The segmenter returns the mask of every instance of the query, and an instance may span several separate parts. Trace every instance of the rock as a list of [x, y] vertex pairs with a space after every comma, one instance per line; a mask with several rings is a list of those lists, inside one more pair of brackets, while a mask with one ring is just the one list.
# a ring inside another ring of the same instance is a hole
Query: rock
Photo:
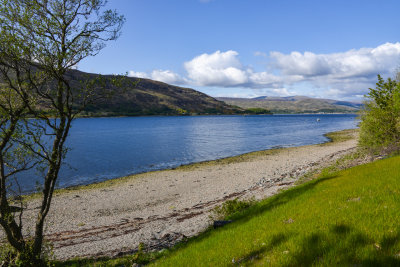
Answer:
[[214, 229], [221, 227], [234, 221], [230, 220], [227, 220], [225, 221], [214, 221], [213, 225]]
[[295, 221], [291, 218], [287, 219], [289, 220], [284, 221], [285, 224], [290, 224], [294, 222]]

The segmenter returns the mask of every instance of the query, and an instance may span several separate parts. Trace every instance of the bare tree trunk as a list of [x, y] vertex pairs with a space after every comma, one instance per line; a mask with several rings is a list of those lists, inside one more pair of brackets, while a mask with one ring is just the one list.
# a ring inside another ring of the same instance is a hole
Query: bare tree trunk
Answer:
[[71, 122], [65, 115], [60, 118], [60, 124], [57, 130], [56, 136], [53, 145], [51, 160], [47, 174], [45, 180], [43, 191], [43, 198], [41, 208], [38, 214], [35, 229], [35, 234], [33, 248], [33, 253], [36, 255], [40, 255], [42, 250], [43, 242], [43, 234], [44, 222], [50, 208], [51, 203], [54, 190], [59, 171], [60, 169], [64, 151], [64, 144], [70, 128]]
[[38, 217], [36, 222], [34, 242], [33, 249], [34, 254], [40, 255], [42, 247], [43, 241], [43, 233], [44, 221], [48, 213], [50, 206], [52, 198], [52, 194], [54, 190], [55, 183], [61, 163], [60, 158], [61, 151], [59, 151], [59, 147], [61, 140], [63, 130], [59, 130], [53, 145], [53, 149], [51, 159], [52, 157], [52, 162], [49, 167], [48, 172], [45, 178], [45, 182], [43, 190], [43, 198], [41, 208], [38, 214]]

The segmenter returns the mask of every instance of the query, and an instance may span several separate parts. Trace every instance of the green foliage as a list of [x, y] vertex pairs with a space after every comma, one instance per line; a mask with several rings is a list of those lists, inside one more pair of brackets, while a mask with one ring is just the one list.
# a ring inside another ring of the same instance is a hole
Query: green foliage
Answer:
[[140, 243], [138, 247], [138, 251], [132, 256], [132, 261], [133, 263], [142, 264], [147, 264], [152, 260], [154, 259], [153, 255], [155, 254], [147, 253], [145, 251], [145, 245], [142, 243]]
[[17, 253], [15, 249], [11, 246], [8, 244], [4, 244], [0, 246], [0, 262], [1, 266], [9, 266], [16, 265], [15, 262], [17, 257]]
[[56, 261], [52, 262], [54, 266], [67, 267], [84, 267], [82, 266], [93, 267], [128, 267], [135, 266], [136, 263], [139, 266], [145, 265], [155, 260], [165, 256], [169, 253], [168, 250], [163, 250], [156, 252], [146, 252], [146, 248], [144, 244], [140, 243], [138, 247], [138, 251], [132, 255], [128, 255], [112, 259], [107, 257], [96, 259], [74, 259], [63, 262]]
[[400, 83], [389, 78], [385, 81], [382, 77], [378, 75], [378, 81], [375, 89], [370, 88], [370, 91], [366, 97], [369, 99], [365, 104], [365, 108], [361, 111], [360, 136], [360, 146], [367, 149], [373, 153], [390, 153], [399, 150], [400, 146]]
[[216, 220], [227, 219], [231, 216], [236, 214], [250, 207], [256, 203], [255, 199], [253, 198], [242, 200], [241, 200], [237, 198], [232, 200], [228, 200], [221, 205], [214, 208], [211, 215], [210, 216], [211, 219]]
[[0, 266], [15, 266], [26, 267], [33, 266], [31, 267], [49, 266], [53, 266], [51, 259], [53, 255], [52, 251], [52, 247], [46, 243], [41, 257], [34, 254], [33, 247], [33, 240], [28, 240], [25, 245], [25, 249], [22, 251], [18, 251], [10, 245], [6, 244], [0, 245]]
[[245, 111], [245, 113], [252, 114], [271, 114], [273, 113], [269, 110], [264, 108], [259, 108], [255, 107], [257, 108], [247, 108]]
[[324, 135], [326, 137], [331, 141], [320, 145], [330, 145], [331, 142], [342, 142], [350, 140], [355, 139], [359, 132], [359, 130], [357, 129], [348, 129], [344, 130], [335, 132], [331, 132]]
[[180, 115], [187, 115], [188, 114], [187, 110], [180, 108], [176, 108], [176, 112]]

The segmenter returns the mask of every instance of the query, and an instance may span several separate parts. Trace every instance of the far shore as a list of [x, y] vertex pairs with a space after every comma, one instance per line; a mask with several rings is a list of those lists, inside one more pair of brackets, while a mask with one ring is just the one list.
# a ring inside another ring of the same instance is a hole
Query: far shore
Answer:
[[[172, 169], [143, 173], [106, 181], [100, 183], [80, 186], [57, 190], [46, 223], [45, 237], [54, 247], [54, 253], [57, 259], [68, 259], [74, 257], [87, 257], [114, 256], [135, 251], [140, 243], [144, 243], [148, 248], [158, 249], [171, 246], [183, 239], [196, 235], [206, 229], [211, 223], [209, 216], [212, 209], [227, 200], [237, 198], [248, 198], [263, 199], [295, 184], [306, 174], [321, 168], [356, 149], [358, 132], [356, 129], [331, 133], [326, 136], [333, 141], [322, 144], [258, 151], [232, 157], [186, 165]], [[33, 222], [40, 200], [37, 196], [27, 197], [27, 208], [23, 218]], [[32, 225], [25, 223], [25, 234], [32, 232]]]
[[285, 115], [357, 115], [357, 112], [322, 112], [308, 113], [300, 112], [298, 113], [282, 113], [260, 114], [243, 113], [231, 114], [177, 114], [153, 114], [145, 115], [147, 114], [135, 115], [124, 114], [108, 115], [97, 114], [85, 115], [80, 115], [76, 117], [80, 119], [101, 118], [116, 118], [139, 117], [186, 117], [209, 116], [262, 116]]

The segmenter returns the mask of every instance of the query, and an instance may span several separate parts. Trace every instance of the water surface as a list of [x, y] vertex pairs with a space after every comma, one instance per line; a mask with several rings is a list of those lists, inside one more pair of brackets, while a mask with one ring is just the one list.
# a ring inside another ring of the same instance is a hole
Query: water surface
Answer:
[[[147, 171], [170, 168], [189, 163], [210, 160], [237, 155], [253, 151], [268, 149], [275, 147], [286, 147], [306, 145], [326, 142], [327, 138], [323, 134], [344, 129], [355, 128], [357, 123], [354, 115], [319, 115], [234, 116], [131, 117], [113, 118], [84, 118], [74, 120], [67, 143], [71, 149], [68, 153], [66, 160], [68, 164], [62, 167], [59, 178], [59, 187], [98, 182], [104, 180]], [[20, 183], [24, 191], [30, 191], [34, 189], [35, 181], [39, 179], [31, 174], [22, 176]]]

